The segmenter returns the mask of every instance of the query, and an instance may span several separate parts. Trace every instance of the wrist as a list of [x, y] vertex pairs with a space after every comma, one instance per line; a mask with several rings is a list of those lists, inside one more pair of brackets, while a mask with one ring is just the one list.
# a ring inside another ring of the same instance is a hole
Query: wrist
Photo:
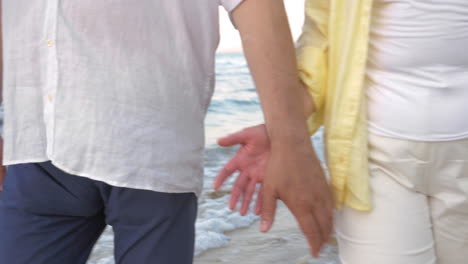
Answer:
[[287, 148], [291, 147], [295, 148], [299, 147], [310, 146], [311, 144], [310, 136], [308, 134], [305, 124], [302, 128], [296, 127], [284, 128], [280, 131], [275, 131], [269, 132], [270, 143], [273, 148]]

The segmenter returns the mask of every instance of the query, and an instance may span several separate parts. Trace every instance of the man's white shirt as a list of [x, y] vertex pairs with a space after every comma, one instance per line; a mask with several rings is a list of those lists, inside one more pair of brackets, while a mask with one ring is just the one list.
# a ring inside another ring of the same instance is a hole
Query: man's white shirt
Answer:
[[86, 0], [74, 1], [52, 0], [3, 0], [4, 75], [3, 96], [5, 109], [4, 132], [4, 165], [51, 160], [53, 164], [66, 172], [105, 182], [115, 186], [167, 192], [201, 192], [203, 175], [204, 119], [214, 88], [214, 58], [219, 39], [219, 5], [223, 5], [229, 13], [243, 0], [183, 0], [177, 1], [133, 0], [100, 1]]

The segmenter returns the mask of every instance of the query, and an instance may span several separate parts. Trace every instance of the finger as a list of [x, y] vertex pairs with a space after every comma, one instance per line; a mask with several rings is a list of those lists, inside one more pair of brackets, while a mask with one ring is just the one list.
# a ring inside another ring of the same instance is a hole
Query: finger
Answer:
[[218, 190], [233, 173], [238, 170], [238, 165], [237, 158], [238, 152], [223, 168], [219, 173], [214, 182], [213, 187], [216, 190]]
[[317, 221], [317, 225], [318, 223], [319, 230], [322, 236], [322, 243], [327, 243], [329, 239], [330, 233], [331, 235], [332, 225], [332, 215], [330, 211], [326, 206], [325, 204], [324, 204], [319, 207], [322, 209], [315, 210], [314, 213], [315, 218]]
[[335, 224], [334, 213], [335, 213], [334, 210], [331, 210], [331, 212], [328, 217], [328, 224], [329, 222], [328, 229], [328, 234], [326, 238], [326, 243], [329, 243], [333, 234], [334, 230], [334, 222]]
[[248, 184], [246, 191], [243, 197], [243, 203], [240, 212], [241, 215], [244, 216], [247, 214], [251, 201], [256, 189], [256, 185], [257, 183], [256, 181], [252, 179]]
[[263, 186], [260, 186], [258, 194], [256, 203], [255, 212], [256, 215], [260, 215], [262, 211], [262, 207], [263, 193]]
[[330, 212], [329, 219], [330, 227], [328, 239], [327, 243], [328, 242], [329, 242], [331, 238], [335, 231], [335, 209], [333, 205], [333, 203], [331, 203], [330, 210], [329, 208]]
[[268, 232], [271, 228], [273, 224], [276, 211], [277, 202], [277, 198], [272, 189], [268, 188], [264, 188], [263, 190], [262, 199], [262, 212], [260, 228], [261, 232]]
[[334, 215], [335, 213], [332, 200], [331, 200], [326, 203], [326, 207], [327, 213], [328, 211], [326, 222], [327, 220], [327, 227], [326, 231], [327, 231], [326, 243], [328, 243], [329, 242], [333, 232], [334, 232]]
[[235, 210], [237, 204], [240, 196], [245, 193], [247, 184], [248, 184], [249, 178], [247, 173], [243, 172], [238, 176], [234, 185], [233, 185], [229, 206], [231, 210]]
[[[333, 198], [331, 196], [329, 199], [325, 199], [323, 203], [323, 209], [322, 213], [324, 217], [321, 219], [319, 219], [323, 231], [324, 237], [324, 243], [328, 243], [332, 234], [334, 231], [334, 213], [335, 215]], [[319, 212], [315, 212], [315, 215], [321, 215], [317, 213]]]
[[233, 146], [239, 144], [244, 144], [246, 140], [246, 129], [242, 130], [222, 138], [218, 139], [218, 143], [220, 146], [227, 147]]
[[311, 212], [302, 213], [296, 217], [298, 221], [299, 225], [311, 248], [311, 252], [312, 256], [317, 257], [321, 247], [323, 243], [323, 239], [317, 222], [314, 216]]

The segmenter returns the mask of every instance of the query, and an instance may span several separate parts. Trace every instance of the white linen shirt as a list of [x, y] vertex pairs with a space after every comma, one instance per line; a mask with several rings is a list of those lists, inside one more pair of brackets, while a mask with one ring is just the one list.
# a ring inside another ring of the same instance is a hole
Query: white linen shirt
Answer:
[[214, 88], [214, 58], [219, 39], [219, 4], [223, 5], [230, 13], [242, 0], [103, 0], [99, 1], [89, 0], [70, 1], [60, 0], [3, 0], [4, 79], [3, 84], [3, 97], [5, 110], [4, 131], [4, 165], [49, 161], [66, 172], [104, 182], [115, 186], [166, 192], [193, 192], [199, 195], [202, 189], [203, 173], [204, 119]]

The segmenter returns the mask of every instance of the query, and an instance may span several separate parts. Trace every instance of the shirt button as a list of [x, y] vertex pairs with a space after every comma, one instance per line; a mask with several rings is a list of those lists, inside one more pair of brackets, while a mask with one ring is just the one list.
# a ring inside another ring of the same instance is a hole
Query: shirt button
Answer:
[[55, 43], [51, 40], [47, 40], [47, 42], [46, 42], [48, 47], [52, 47], [54, 44]]
[[53, 100], [53, 99], [52, 95], [48, 95], [48, 97], [47, 97], [49, 102], [52, 102]]

